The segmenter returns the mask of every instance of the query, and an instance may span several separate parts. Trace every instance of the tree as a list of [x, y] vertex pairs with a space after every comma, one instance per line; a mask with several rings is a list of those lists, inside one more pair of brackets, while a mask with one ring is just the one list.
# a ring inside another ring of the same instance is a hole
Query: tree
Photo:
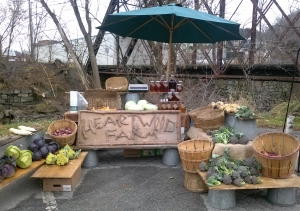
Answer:
[[52, 19], [56, 26], [59, 32], [64, 43], [66, 48], [67, 48], [74, 63], [76, 69], [85, 89], [89, 89], [89, 86], [87, 78], [82, 66], [79, 62], [74, 51], [73, 50], [71, 44], [68, 39], [64, 30], [61, 25], [56, 16], [50, 9], [47, 4], [44, 0], [40, 0], [40, 1], [42, 5], [46, 10]]

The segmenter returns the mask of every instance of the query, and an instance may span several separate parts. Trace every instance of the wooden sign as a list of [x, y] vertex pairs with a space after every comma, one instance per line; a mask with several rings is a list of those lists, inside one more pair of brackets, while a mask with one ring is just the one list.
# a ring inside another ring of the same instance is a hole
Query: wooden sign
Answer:
[[180, 141], [181, 118], [180, 111], [129, 111], [125, 110], [109, 111], [97, 111], [84, 110], [79, 111], [78, 126], [76, 146], [79, 147], [87, 147], [107, 148], [111, 146], [127, 146], [150, 145], [177, 145]]

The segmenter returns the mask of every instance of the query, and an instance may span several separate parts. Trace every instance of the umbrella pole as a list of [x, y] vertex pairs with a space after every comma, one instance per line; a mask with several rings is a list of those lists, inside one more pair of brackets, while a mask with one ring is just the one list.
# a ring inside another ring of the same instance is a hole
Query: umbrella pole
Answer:
[[171, 59], [171, 55], [172, 39], [172, 35], [173, 31], [170, 31], [169, 43], [168, 56], [167, 68], [166, 75], [166, 79], [168, 82], [170, 73]]

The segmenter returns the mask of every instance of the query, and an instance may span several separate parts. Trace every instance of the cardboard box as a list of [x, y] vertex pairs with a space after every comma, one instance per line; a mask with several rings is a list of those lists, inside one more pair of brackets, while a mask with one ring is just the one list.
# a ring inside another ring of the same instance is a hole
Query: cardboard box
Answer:
[[141, 150], [139, 149], [124, 149], [124, 157], [141, 157]]
[[77, 169], [71, 178], [51, 178], [43, 179], [43, 191], [73, 191], [75, 188], [80, 179], [81, 175], [81, 167], [78, 167]]

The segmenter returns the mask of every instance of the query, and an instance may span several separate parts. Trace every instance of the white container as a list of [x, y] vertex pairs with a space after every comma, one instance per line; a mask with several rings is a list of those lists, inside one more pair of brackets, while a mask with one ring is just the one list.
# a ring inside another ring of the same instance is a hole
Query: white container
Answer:
[[73, 113], [77, 113], [78, 111], [78, 92], [76, 91], [70, 91], [70, 112]]

